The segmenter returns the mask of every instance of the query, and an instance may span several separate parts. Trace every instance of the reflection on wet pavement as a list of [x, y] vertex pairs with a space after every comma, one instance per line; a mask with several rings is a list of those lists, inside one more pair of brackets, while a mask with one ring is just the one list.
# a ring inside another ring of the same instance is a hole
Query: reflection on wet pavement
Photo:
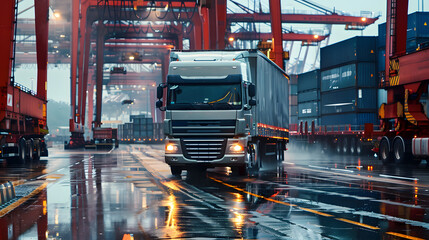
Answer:
[[[0, 219], [0, 239], [55, 239], [183, 239], [187, 238], [230, 239], [385, 239], [394, 238], [429, 239], [429, 225], [426, 213], [428, 206], [429, 180], [424, 171], [426, 166], [408, 166], [399, 168], [394, 166], [382, 166], [371, 157], [335, 156], [319, 155], [303, 156], [289, 152], [283, 171], [271, 174], [265, 173], [249, 177], [232, 176], [227, 169], [213, 169], [206, 174], [188, 175], [185, 171], [180, 179], [171, 175], [168, 167], [162, 160], [162, 147], [155, 145], [131, 145], [112, 151], [53, 151], [52, 159], [42, 160], [42, 167], [20, 166], [7, 166], [0, 169], [4, 174], [1, 178], [27, 179], [21, 186], [39, 181], [47, 183], [47, 188]], [[405, 178], [391, 178], [397, 176]]]

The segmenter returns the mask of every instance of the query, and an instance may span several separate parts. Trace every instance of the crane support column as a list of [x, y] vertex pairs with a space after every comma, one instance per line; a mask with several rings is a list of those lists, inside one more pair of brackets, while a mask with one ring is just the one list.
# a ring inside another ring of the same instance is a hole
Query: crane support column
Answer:
[[[11, 71], [12, 67], [13, 48], [14, 30], [15, 23], [14, 25], [15, 12], [14, 8], [16, 3], [15, 0], [5, 1], [0, 9], [0, 14], [1, 18], [0, 25], [0, 31], [2, 32], [2, 36], [0, 39], [0, 67], [0, 81], [1, 95], [7, 95], [7, 88], [10, 82]], [[2, 109], [6, 109], [6, 96], [2, 96], [2, 100], [1, 103]]]
[[102, 102], [103, 79], [104, 52], [104, 46], [105, 42], [104, 35], [104, 26], [102, 22], [99, 22], [97, 28], [97, 46], [96, 69], [96, 114], [94, 123], [94, 127], [101, 127]]
[[[80, 105], [81, 118], [81, 122], [82, 126], [85, 126], [85, 121], [86, 111], [87, 99], [86, 101], [87, 95], [89, 68], [89, 57], [91, 41], [92, 25], [93, 24], [88, 23], [86, 24], [85, 39], [85, 45], [84, 58], [83, 65], [84, 63], [83, 69], [82, 98]], [[92, 73], [91, 76], [92, 78]]]
[[190, 49], [193, 50], [202, 49], [202, 24], [201, 17], [199, 14], [195, 14], [193, 17], [192, 21], [194, 25], [192, 31], [190, 35]]
[[86, 34], [87, 30], [87, 12], [89, 1], [87, 0], [81, 3], [81, 7], [79, 33], [79, 47], [78, 78], [78, 88], [77, 95], [78, 93], [77, 116], [77, 123], [83, 126], [83, 120], [81, 119], [83, 114], [82, 110], [82, 106], [85, 105], [85, 101], [83, 98], [84, 80], [83, 80], [85, 76], [84, 69], [87, 62], [86, 60], [87, 56], [85, 55], [87, 47], [90, 45], [86, 43], [87, 38]]
[[[37, 97], [45, 101], [47, 97], [47, 74], [48, 52], [48, 32], [49, 24], [48, 26], [49, 18], [49, 0], [36, 0], [35, 3], [35, 24], [36, 38], [37, 60], [37, 65], [38, 69], [37, 78]], [[44, 117], [46, 121], [46, 114]]]
[[70, 101], [71, 107], [71, 112], [70, 129], [71, 133], [74, 129], [74, 126], [76, 122], [76, 86], [77, 70], [78, 52], [78, 48], [79, 26], [79, 16], [80, 0], [72, 0], [72, 27], [71, 50], [71, 103]]
[[282, 34], [281, 10], [281, 4], [280, 0], [271, 0], [269, 1], [270, 5], [271, 25], [271, 30], [273, 35], [272, 44], [273, 44], [274, 62], [282, 69], [284, 69], [283, 58]]

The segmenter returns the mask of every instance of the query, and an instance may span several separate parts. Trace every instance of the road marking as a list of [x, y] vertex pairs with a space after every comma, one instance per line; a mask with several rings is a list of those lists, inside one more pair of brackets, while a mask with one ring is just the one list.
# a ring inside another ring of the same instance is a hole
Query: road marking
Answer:
[[404, 180], [414, 181], [418, 181], [420, 179], [416, 178], [412, 178], [397, 176], [391, 175], [379, 174], [380, 177], [389, 178], [399, 179]]
[[334, 218], [337, 220], [345, 222], [356, 225], [362, 227], [374, 230], [378, 230], [381, 228], [365, 224], [350, 220], [342, 218]]
[[420, 238], [407, 235], [393, 232], [387, 232], [385, 233], [393, 236], [394, 236], [403, 238], [413, 240], [425, 240], [422, 238]]
[[26, 196], [19, 199], [1, 210], [0, 211], [0, 218], [4, 216], [10, 212], [11, 211], [18, 207], [25, 202], [30, 198], [40, 193], [46, 187], [48, 183], [44, 183]]
[[355, 172], [352, 170], [342, 169], [334, 168], [330, 168], [330, 170], [339, 171], [353, 173]]

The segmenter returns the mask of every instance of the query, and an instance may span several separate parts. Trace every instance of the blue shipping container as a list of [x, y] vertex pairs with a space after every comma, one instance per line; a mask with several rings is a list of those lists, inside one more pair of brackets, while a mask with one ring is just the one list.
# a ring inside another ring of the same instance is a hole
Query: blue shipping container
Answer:
[[377, 88], [350, 88], [348, 89], [341, 90], [330, 92], [326, 92], [321, 94], [321, 107], [320, 105], [322, 115], [348, 112], [352, 112], [364, 110], [369, 111], [374, 111], [378, 109], [377, 104]]
[[321, 61], [320, 65], [322, 70], [328, 68], [353, 62], [376, 62], [375, 50], [376, 52], [376, 37], [365, 37], [357, 36], [329, 46], [321, 48]]
[[355, 64], [350, 64], [327, 70], [321, 72], [321, 92], [345, 88], [352, 87], [377, 87], [378, 83], [377, 77], [375, 70], [375, 63], [362, 62]]
[[319, 112], [320, 106], [320, 102], [318, 101], [312, 101], [314, 102], [299, 103], [298, 106], [298, 116], [299, 118], [312, 117], [317, 117], [321, 114]]
[[320, 70], [318, 69], [312, 71], [301, 74], [298, 75], [298, 92], [302, 92], [304, 91], [316, 89], [320, 89]]
[[[413, 13], [408, 15], [407, 30], [407, 39], [425, 38], [429, 38], [429, 12], [415, 12]], [[386, 23], [379, 24], [378, 31], [377, 47], [385, 47], [386, 43]]]
[[347, 113], [345, 114], [339, 114], [322, 116], [321, 119], [321, 125], [327, 126], [344, 125], [348, 125], [348, 124], [352, 125], [353, 129], [356, 129], [357, 126], [362, 126], [359, 128], [363, 128], [364, 124], [367, 123], [377, 124], [379, 123], [377, 113]]
[[319, 101], [320, 99], [320, 94], [319, 90], [309, 90], [311, 91], [299, 92], [298, 95], [298, 103], [306, 102], [311, 101]]

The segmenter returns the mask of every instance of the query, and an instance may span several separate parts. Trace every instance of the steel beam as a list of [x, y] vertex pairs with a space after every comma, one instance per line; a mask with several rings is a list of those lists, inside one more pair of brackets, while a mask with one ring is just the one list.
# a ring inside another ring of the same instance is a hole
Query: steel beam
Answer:
[[105, 30], [102, 22], [100, 22], [97, 27], [97, 46], [96, 69], [96, 114], [94, 123], [94, 127], [100, 127], [101, 125], [102, 104], [103, 76], [104, 54], [104, 42]]
[[[293, 41], [314, 42], [319, 42], [324, 40], [329, 36], [322, 36], [311, 34], [288, 33], [287, 33], [283, 33], [282, 36], [283, 41]], [[244, 32], [239, 32], [237, 33], [230, 33], [226, 35], [229, 37], [233, 37], [234, 39], [247, 40], [267, 40], [272, 39], [273, 36], [272, 33], [266, 33]]]
[[[71, 108], [71, 121], [73, 124], [76, 123], [76, 92], [77, 70], [78, 58], [79, 24], [79, 18], [80, 0], [72, 0], [72, 24], [71, 59], [71, 98], [70, 102]], [[72, 126], [69, 131], [73, 131]]]
[[[363, 26], [367, 26], [373, 24], [379, 18], [367, 18], [355, 16], [346, 16], [334, 14], [332, 15], [305, 14], [304, 14], [281, 14], [281, 19], [282, 23], [297, 23], [320, 24], [337, 24], [342, 25]], [[227, 20], [230, 24], [230, 22], [248, 22], [269, 23], [271, 19], [272, 12], [269, 13], [235, 13], [227, 14]]]
[[281, 5], [280, 0], [270, 0], [269, 3], [270, 3], [271, 25], [271, 31], [273, 36], [272, 41], [274, 57], [274, 62], [282, 69], [284, 69], [283, 57], [282, 32], [281, 8]]
[[[85, 54], [88, 50], [88, 55], [90, 50], [85, 48], [89, 48], [91, 35], [87, 36], [87, 31], [91, 31], [87, 28], [91, 28], [92, 24], [87, 24], [87, 11], [89, 4], [89, 0], [81, 0], [80, 26], [79, 29], [79, 50], [78, 55], [79, 53], [78, 70], [78, 89], [77, 94], [78, 94], [77, 117], [77, 123], [82, 124], [82, 126], [84, 122], [81, 118], [84, 113], [83, 113], [86, 103], [83, 97], [84, 92], [84, 88], [87, 89], [84, 85], [84, 81], [85, 75], [84, 71], [85, 65], [88, 67], [88, 62], [89, 56]], [[85, 41], [88, 40], [88, 43]]]
[[2, 3], [2, 7], [0, 9], [0, 29], [2, 36], [0, 39], [0, 88], [2, 97], [1, 100], [0, 105], [2, 109], [6, 109], [6, 100], [7, 86], [9, 85], [10, 81], [12, 65], [13, 51], [13, 43], [15, 24], [14, 25], [15, 13], [15, 0], [10, 0]]
[[48, 52], [48, 43], [49, 21], [48, 23], [49, 15], [49, 0], [36, 0], [35, 3], [35, 23], [36, 39], [37, 61], [38, 72], [37, 73], [37, 97], [45, 101], [47, 100], [47, 74]]

